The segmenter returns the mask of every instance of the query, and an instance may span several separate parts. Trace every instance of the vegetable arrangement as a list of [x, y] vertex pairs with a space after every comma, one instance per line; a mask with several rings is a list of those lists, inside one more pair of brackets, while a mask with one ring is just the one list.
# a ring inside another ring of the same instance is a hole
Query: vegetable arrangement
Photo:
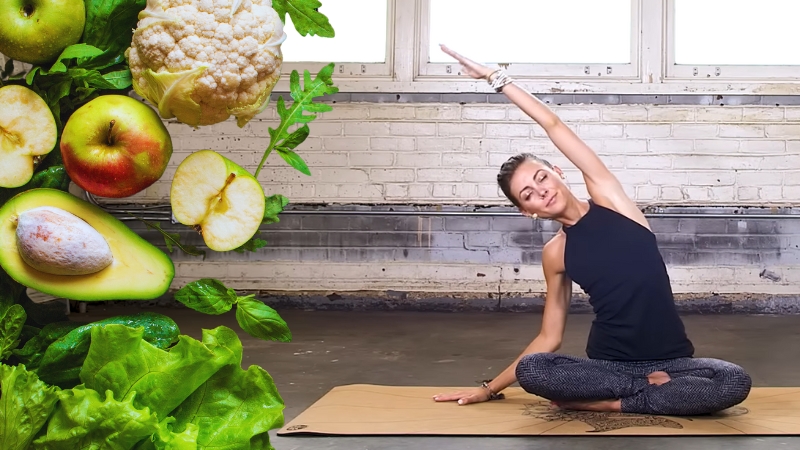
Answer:
[[[123, 198], [140, 192], [161, 178], [172, 156], [172, 141], [162, 121], [169, 118], [198, 128], [234, 118], [240, 128], [268, 107], [269, 96], [281, 75], [283, 30], [287, 13], [301, 35], [335, 36], [318, 0], [49, 0], [45, 1], [13, 0], [0, 7], [0, 53], [11, 58], [0, 71], [0, 259], [0, 449], [271, 449], [268, 431], [283, 425], [284, 403], [269, 373], [257, 365], [242, 369], [243, 348], [236, 331], [224, 326], [202, 331], [201, 340], [182, 334], [172, 318], [155, 312], [124, 315], [88, 323], [70, 322], [54, 304], [31, 302], [27, 288], [61, 298], [86, 301], [152, 299], [166, 293], [176, 272], [169, 254], [177, 249], [200, 257], [205, 251], [181, 243], [177, 236], [144, 219], [138, 219], [163, 235], [167, 253], [146, 241], [104, 210], [67, 192], [70, 182], [99, 197]], [[291, 105], [282, 96], [277, 100], [278, 123], [253, 174], [211, 149], [195, 152], [178, 165], [169, 198], [177, 221], [198, 231], [210, 251], [256, 251], [268, 243], [259, 237], [259, 227], [275, 222], [289, 200], [280, 194], [266, 196], [257, 180], [266, 160], [273, 151], [298, 171], [310, 176], [309, 168], [295, 150], [310, 134], [308, 123], [332, 107], [315, 100], [336, 92], [329, 63], [312, 79], [310, 72], [289, 74]], [[259, 339], [288, 342], [292, 332], [277, 312], [252, 296], [241, 296], [218, 280], [205, 277], [179, 289], [174, 297], [188, 307], [212, 316], [233, 312], [242, 331]], [[145, 102], [127, 95], [133, 89]]]

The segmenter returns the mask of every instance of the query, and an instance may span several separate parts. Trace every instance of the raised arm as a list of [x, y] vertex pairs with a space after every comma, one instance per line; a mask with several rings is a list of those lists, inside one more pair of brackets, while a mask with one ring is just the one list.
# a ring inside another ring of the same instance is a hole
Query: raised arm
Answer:
[[[589, 194], [597, 203], [610, 207], [647, 226], [646, 220], [636, 205], [627, 195], [618, 179], [607, 167], [595, 152], [582, 140], [545, 104], [525, 90], [513, 83], [509, 83], [499, 88], [512, 102], [542, 127], [559, 151], [581, 171]], [[486, 80], [492, 83], [499, 75], [499, 71], [479, 64], [442, 45], [442, 50], [461, 63], [466, 74], [473, 78]]]

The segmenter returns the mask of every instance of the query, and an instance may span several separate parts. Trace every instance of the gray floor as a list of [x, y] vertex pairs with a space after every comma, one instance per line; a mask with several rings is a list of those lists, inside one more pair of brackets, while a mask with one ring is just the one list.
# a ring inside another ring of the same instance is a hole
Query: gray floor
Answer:
[[[275, 343], [256, 340], [240, 332], [245, 350], [244, 365], [258, 364], [271, 373], [286, 404], [285, 417], [287, 423], [329, 390], [338, 385], [356, 383], [403, 385], [474, 385], [477, 380], [493, 377], [509, 363], [538, 331], [540, 315], [515, 313], [348, 312], [283, 311], [282, 315], [290, 326], [295, 340], [290, 343]], [[740, 364], [750, 371], [755, 386], [800, 386], [800, 316], [685, 316], [684, 319], [699, 356], [717, 357]], [[753, 449], [800, 448], [800, 437], [716, 437], [712, 438], [612, 437], [518, 437], [511, 438], [437, 437], [346, 438], [340, 437], [275, 437], [272, 444], [277, 450], [334, 449], [468, 448], [549, 449], [653, 449], [668, 446], [684, 449]], [[232, 312], [222, 316], [206, 316], [186, 310], [153, 308], [174, 318], [184, 333], [198, 338], [201, 329], [224, 325], [240, 331]], [[592, 315], [575, 315], [570, 317], [562, 352], [582, 355]], [[88, 314], [73, 314], [74, 320], [93, 320], [134, 310], [90, 305]]]

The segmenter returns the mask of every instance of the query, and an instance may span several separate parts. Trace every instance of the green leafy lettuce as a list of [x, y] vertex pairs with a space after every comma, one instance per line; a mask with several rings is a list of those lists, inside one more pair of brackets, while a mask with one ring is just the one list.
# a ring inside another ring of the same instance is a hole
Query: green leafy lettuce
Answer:
[[17, 304], [6, 307], [0, 307], [0, 360], [5, 360], [12, 354], [12, 350], [16, 349], [20, 342], [19, 338], [21, 333], [27, 316], [23, 307]]
[[124, 399], [116, 400], [110, 390], [105, 392], [105, 398], [101, 398], [100, 393], [82, 386], [59, 392], [58, 397], [60, 402], [48, 424], [46, 434], [36, 439], [33, 444], [33, 450], [59, 450], [68, 448], [86, 450], [126, 450], [132, 448], [137, 442], [150, 436], [159, 430], [157, 417], [146, 408], [136, 408], [133, 403], [136, 393], [131, 391]]
[[110, 324], [104, 327], [96, 327], [91, 330], [91, 345], [80, 374], [81, 381], [88, 387], [100, 392], [111, 390], [116, 398], [124, 398], [131, 392], [135, 392], [134, 405], [138, 408], [147, 407], [163, 419], [221, 368], [241, 359], [242, 351], [241, 343], [233, 330], [223, 326], [210, 330], [203, 330], [202, 342], [185, 335], [180, 336], [177, 344], [167, 350], [159, 349], [143, 339], [144, 327], [133, 328], [122, 325]]
[[57, 385], [62, 388], [69, 388], [80, 383], [79, 375], [84, 361], [89, 351], [92, 332], [94, 328], [107, 326], [111, 324], [120, 324], [134, 328], [139, 326], [143, 327], [143, 340], [162, 350], [177, 341], [180, 331], [174, 320], [167, 316], [151, 312], [143, 312], [134, 314], [116, 316], [79, 326], [52, 342], [46, 349], [37, 369], [38, 376], [47, 383]]
[[58, 400], [58, 387], [45, 385], [33, 372], [28, 372], [23, 365], [13, 366], [0, 364], [0, 448], [4, 450], [26, 450], [37, 434], [47, 421], [53, 410]]

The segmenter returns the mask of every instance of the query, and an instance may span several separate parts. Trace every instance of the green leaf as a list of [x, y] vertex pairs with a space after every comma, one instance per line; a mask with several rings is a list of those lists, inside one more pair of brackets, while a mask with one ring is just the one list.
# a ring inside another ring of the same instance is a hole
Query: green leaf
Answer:
[[177, 247], [185, 253], [194, 256], [202, 256], [205, 260], [206, 252], [198, 249], [196, 246], [183, 244], [180, 241], [180, 237], [178, 233], [168, 233], [162, 229], [159, 223], [153, 223], [134, 216], [135, 218], [143, 223], [150, 228], [156, 230], [163, 235], [168, 251], [172, 253], [173, 249], [173, 245]]
[[157, 348], [143, 340], [143, 328], [134, 328], [113, 324], [103, 327], [92, 328], [91, 345], [79, 377], [87, 387], [102, 392], [110, 389], [116, 397], [123, 397], [132, 392], [138, 392], [133, 404], [138, 408], [148, 407], [159, 417], [165, 417], [222, 367], [242, 359], [242, 345], [235, 332], [224, 326], [202, 332], [202, 342], [181, 334], [178, 342], [167, 351]]
[[335, 32], [328, 19], [319, 9], [322, 5], [319, 0], [273, 0], [272, 5], [273, 9], [278, 13], [281, 20], [285, 23], [285, 15], [288, 13], [295, 28], [301, 36], [314, 35], [331, 38], [335, 36]]
[[177, 291], [174, 298], [191, 309], [207, 314], [218, 315], [229, 311], [236, 302], [238, 298], [234, 290], [228, 288], [217, 279], [204, 278], [189, 283]]
[[306, 164], [300, 156], [294, 152], [289, 150], [283, 150], [279, 149], [279, 155], [290, 165], [302, 173], [310, 176], [311, 174], [309, 169]]
[[267, 241], [259, 238], [256, 236], [260, 235], [260, 231], [257, 231], [251, 239], [246, 242], [239, 247], [232, 250], [238, 253], [243, 253], [246, 251], [254, 252], [261, 248], [267, 246]]
[[171, 416], [160, 422], [158, 431], [149, 438], [139, 443], [133, 450], [197, 450], [197, 441], [199, 430], [197, 426], [193, 424], [188, 424], [182, 432], [178, 433], [174, 431], [176, 418]]
[[137, 27], [138, 15], [146, 6], [146, 0], [86, 0], [86, 21], [81, 42], [90, 44], [104, 51], [103, 55], [86, 62], [81, 62], [81, 66], [95, 65], [115, 61], [117, 57], [122, 56], [124, 52], [131, 44], [133, 30]]
[[64, 191], [68, 190], [70, 181], [69, 177], [63, 165], [55, 165], [43, 170], [36, 172], [28, 183], [18, 188], [8, 189], [4, 188], [0, 189], [0, 206], [8, 200], [19, 193], [36, 188], [49, 188], [58, 189]]
[[27, 450], [29, 446], [52, 412], [58, 400], [58, 387], [45, 385], [34, 373], [27, 371], [23, 365], [11, 366], [0, 364], [0, 449], [7, 450]]
[[27, 317], [26, 313], [23, 307], [18, 304], [14, 304], [0, 312], [0, 360], [5, 360], [12, 354], [12, 350], [16, 349], [19, 344], [19, 337], [21, 333]]
[[148, 409], [135, 407], [133, 401], [137, 393], [132, 391], [120, 400], [116, 400], [111, 390], [105, 391], [105, 398], [101, 398], [99, 393], [82, 385], [70, 390], [62, 391], [58, 394], [60, 402], [48, 424], [46, 433], [34, 441], [33, 450], [91, 449], [127, 450], [141, 440], [157, 432], [159, 428], [157, 416]]
[[102, 78], [109, 84], [113, 86], [117, 89], [124, 89], [132, 85], [132, 75], [129, 69], [124, 70], [120, 70], [107, 73], [102, 75]]
[[104, 52], [102, 50], [86, 43], [77, 43], [79, 44], [74, 44], [67, 47], [63, 50], [47, 73], [55, 73], [66, 72], [67, 68], [63, 61], [66, 60], [80, 58], [88, 58], [100, 55]]
[[132, 328], [143, 327], [143, 339], [157, 348], [164, 349], [177, 341], [180, 331], [175, 321], [166, 315], [150, 312], [142, 312], [134, 314], [116, 316], [85, 324], [69, 332], [49, 345], [45, 351], [37, 370], [38, 376], [45, 382], [64, 388], [72, 387], [80, 383], [79, 375], [90, 348], [92, 332], [93, 328], [104, 327], [111, 325], [124, 325]]
[[236, 317], [237, 321], [242, 329], [252, 336], [260, 339], [284, 342], [291, 342], [292, 335], [287, 324], [275, 310], [265, 304], [261, 301], [255, 299], [250, 296], [240, 298], [237, 304]]
[[69, 321], [63, 321], [46, 324], [36, 335], [26, 342], [22, 348], [13, 351], [14, 355], [30, 370], [36, 370], [39, 366], [41, 361], [48, 346], [71, 331], [81, 326], [80, 323]]
[[225, 367], [215, 374], [176, 409], [172, 413], [177, 419], [175, 430], [194, 425], [199, 429], [197, 443], [199, 448], [250, 449], [251, 439], [256, 438], [268, 441], [268, 431], [282, 426], [284, 422], [283, 412], [284, 404], [271, 376], [263, 368], [253, 365], [244, 371], [238, 362]]
[[[338, 88], [333, 85], [332, 74], [335, 63], [330, 63], [321, 69], [313, 81], [308, 70], [304, 71], [304, 87], [300, 86], [299, 75], [297, 71], [292, 71], [290, 78], [290, 91], [294, 102], [291, 107], [286, 107], [282, 96], [277, 99], [277, 111], [281, 120], [277, 129], [267, 128], [271, 138], [269, 144], [254, 174], [257, 178], [263, 166], [273, 149], [287, 148], [285, 141], [290, 138], [289, 130], [294, 125], [300, 123], [308, 123], [316, 118], [315, 112], [321, 112], [333, 110], [330, 105], [313, 103], [315, 98], [338, 92]], [[298, 141], [303, 132], [299, 133], [289, 141], [295, 149], [302, 141]], [[312, 114], [304, 115], [305, 111], [312, 112]]]
[[266, 224], [276, 223], [280, 220], [278, 216], [289, 202], [288, 198], [279, 194], [266, 197], [266, 204], [264, 218], [262, 222]]

